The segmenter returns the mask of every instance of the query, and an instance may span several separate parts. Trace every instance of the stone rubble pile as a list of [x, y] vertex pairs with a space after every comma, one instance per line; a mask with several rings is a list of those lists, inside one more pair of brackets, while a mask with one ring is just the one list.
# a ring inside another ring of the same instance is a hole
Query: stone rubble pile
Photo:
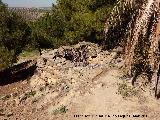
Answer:
[[42, 55], [37, 59], [36, 63], [36, 69], [34, 74], [29, 81], [31, 88], [22, 94], [18, 95], [18, 93], [11, 95], [7, 95], [0, 97], [0, 101], [1, 99], [7, 103], [9, 102], [19, 106], [28, 105], [32, 108], [34, 103], [38, 109], [41, 109], [47, 105], [51, 104], [49, 110], [57, 109], [60, 105], [69, 105], [72, 98], [77, 95], [82, 94], [89, 93], [96, 87], [102, 87], [106, 85], [99, 81], [99, 77], [103, 76], [103, 73], [109, 70], [112, 65], [115, 65], [119, 67], [123, 66], [123, 60], [117, 56], [119, 50], [115, 52], [102, 51], [100, 47], [95, 44], [87, 42], [82, 42], [78, 44], [73, 46], [63, 46], [57, 49], [47, 51], [43, 51]]
[[44, 51], [37, 61], [37, 73], [32, 77], [31, 84], [33, 86], [37, 86], [48, 83], [51, 84], [55, 84], [62, 80], [64, 80], [68, 82], [68, 84], [75, 83], [75, 84], [79, 84], [79, 82], [83, 83], [84, 82], [92, 79], [103, 71], [109, 64], [112, 59], [116, 57], [116, 52], [110, 53], [107, 51], [102, 51], [100, 47], [99, 48], [97, 44], [95, 44], [88, 42], [81, 42], [76, 45], [72, 46], [63, 46], [57, 49], [56, 49], [49, 51]]

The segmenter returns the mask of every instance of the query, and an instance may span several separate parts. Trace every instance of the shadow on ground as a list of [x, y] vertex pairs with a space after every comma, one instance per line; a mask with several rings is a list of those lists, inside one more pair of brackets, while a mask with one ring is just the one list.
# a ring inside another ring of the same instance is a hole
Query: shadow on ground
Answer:
[[29, 60], [29, 61], [21, 63], [17, 65], [15, 65], [12, 67], [10, 67], [1, 71], [0, 72], [0, 86], [2, 86], [16, 82], [25, 80], [30, 77], [33, 76], [36, 69], [37, 68], [36, 63], [35, 61]]

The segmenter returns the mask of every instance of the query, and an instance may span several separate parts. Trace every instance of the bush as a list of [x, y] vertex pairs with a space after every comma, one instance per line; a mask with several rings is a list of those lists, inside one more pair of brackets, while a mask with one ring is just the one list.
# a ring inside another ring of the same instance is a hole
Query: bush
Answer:
[[[47, 14], [39, 19], [40, 20], [31, 23], [31, 27], [33, 31], [32, 37], [37, 40], [38, 43], [40, 47], [47, 47], [56, 48], [64, 44], [74, 44], [80, 41], [86, 40], [87, 41], [96, 42], [100, 42], [104, 40], [103, 30], [106, 19], [111, 11], [111, 10], [116, 2], [116, 0], [86, 0], [83, 1], [79, 0], [58, 0], [56, 5], [53, 6], [51, 14]], [[47, 46], [44, 44], [47, 43]]]
[[14, 13], [11, 13], [7, 10], [6, 5], [3, 4], [1, 0], [0, 1], [0, 52], [1, 50], [0, 54], [1, 58], [0, 59], [0, 69], [3, 68], [7, 67], [13, 64], [13, 62], [16, 62], [16, 57], [20, 52], [21, 54], [22, 49], [29, 43], [30, 39], [31, 30], [28, 26], [26, 22], [23, 18]]
[[128, 86], [127, 83], [123, 82], [125, 83], [118, 84], [118, 93], [122, 95], [122, 96], [125, 100], [127, 97], [130, 97], [138, 95], [138, 90], [131, 86]]
[[0, 47], [0, 69], [4, 69], [12, 65], [13, 63], [14, 61], [15, 63], [16, 57], [13, 55], [15, 55], [13, 50], [11, 51], [10, 52], [7, 48], [3, 47]]

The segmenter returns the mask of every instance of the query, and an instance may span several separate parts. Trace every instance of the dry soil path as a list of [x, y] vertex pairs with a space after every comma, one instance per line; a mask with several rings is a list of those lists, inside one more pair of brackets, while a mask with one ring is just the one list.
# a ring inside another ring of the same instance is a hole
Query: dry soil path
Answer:
[[[65, 115], [61, 115], [57, 117], [57, 120], [136, 120], [134, 119], [141, 120], [159, 120], [160, 118], [160, 106], [159, 108], [160, 103], [159, 101], [154, 99], [155, 98], [148, 97], [144, 95], [140, 98], [135, 97], [130, 100], [127, 100], [123, 99], [121, 95], [117, 94], [118, 87], [117, 83], [119, 83], [123, 81], [118, 78], [122, 74], [118, 71], [120, 70], [112, 69], [114, 70], [110, 70], [97, 79], [98, 82], [102, 82], [104, 85], [103, 87], [99, 87], [97, 86], [96, 88], [92, 89], [92, 94], [88, 94], [84, 96], [80, 96], [75, 98], [74, 99], [71, 103], [66, 114]], [[125, 115], [125, 117], [124, 118], [120, 117], [117, 116], [119, 115]], [[141, 117], [133, 117], [133, 115], [141, 115]], [[84, 115], [82, 116], [76, 117], [73, 115]], [[99, 115], [103, 115], [103, 117], [99, 117]], [[91, 115], [86, 117], [85, 116], [85, 115]], [[142, 115], [148, 115], [144, 117]]]

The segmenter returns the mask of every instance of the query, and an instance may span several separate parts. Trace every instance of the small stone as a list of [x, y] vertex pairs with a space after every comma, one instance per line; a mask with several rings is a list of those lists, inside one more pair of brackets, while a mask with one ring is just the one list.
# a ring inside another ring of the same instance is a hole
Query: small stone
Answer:
[[18, 96], [18, 93], [13, 93], [12, 95], [14, 98]]
[[7, 115], [7, 117], [9, 117], [13, 116], [13, 113], [11, 112], [10, 111]]
[[20, 102], [21, 101], [17, 98], [13, 100], [16, 101], [14, 102], [18, 105]]
[[97, 85], [98, 88], [102, 88], [104, 85], [104, 83], [101, 83]]

